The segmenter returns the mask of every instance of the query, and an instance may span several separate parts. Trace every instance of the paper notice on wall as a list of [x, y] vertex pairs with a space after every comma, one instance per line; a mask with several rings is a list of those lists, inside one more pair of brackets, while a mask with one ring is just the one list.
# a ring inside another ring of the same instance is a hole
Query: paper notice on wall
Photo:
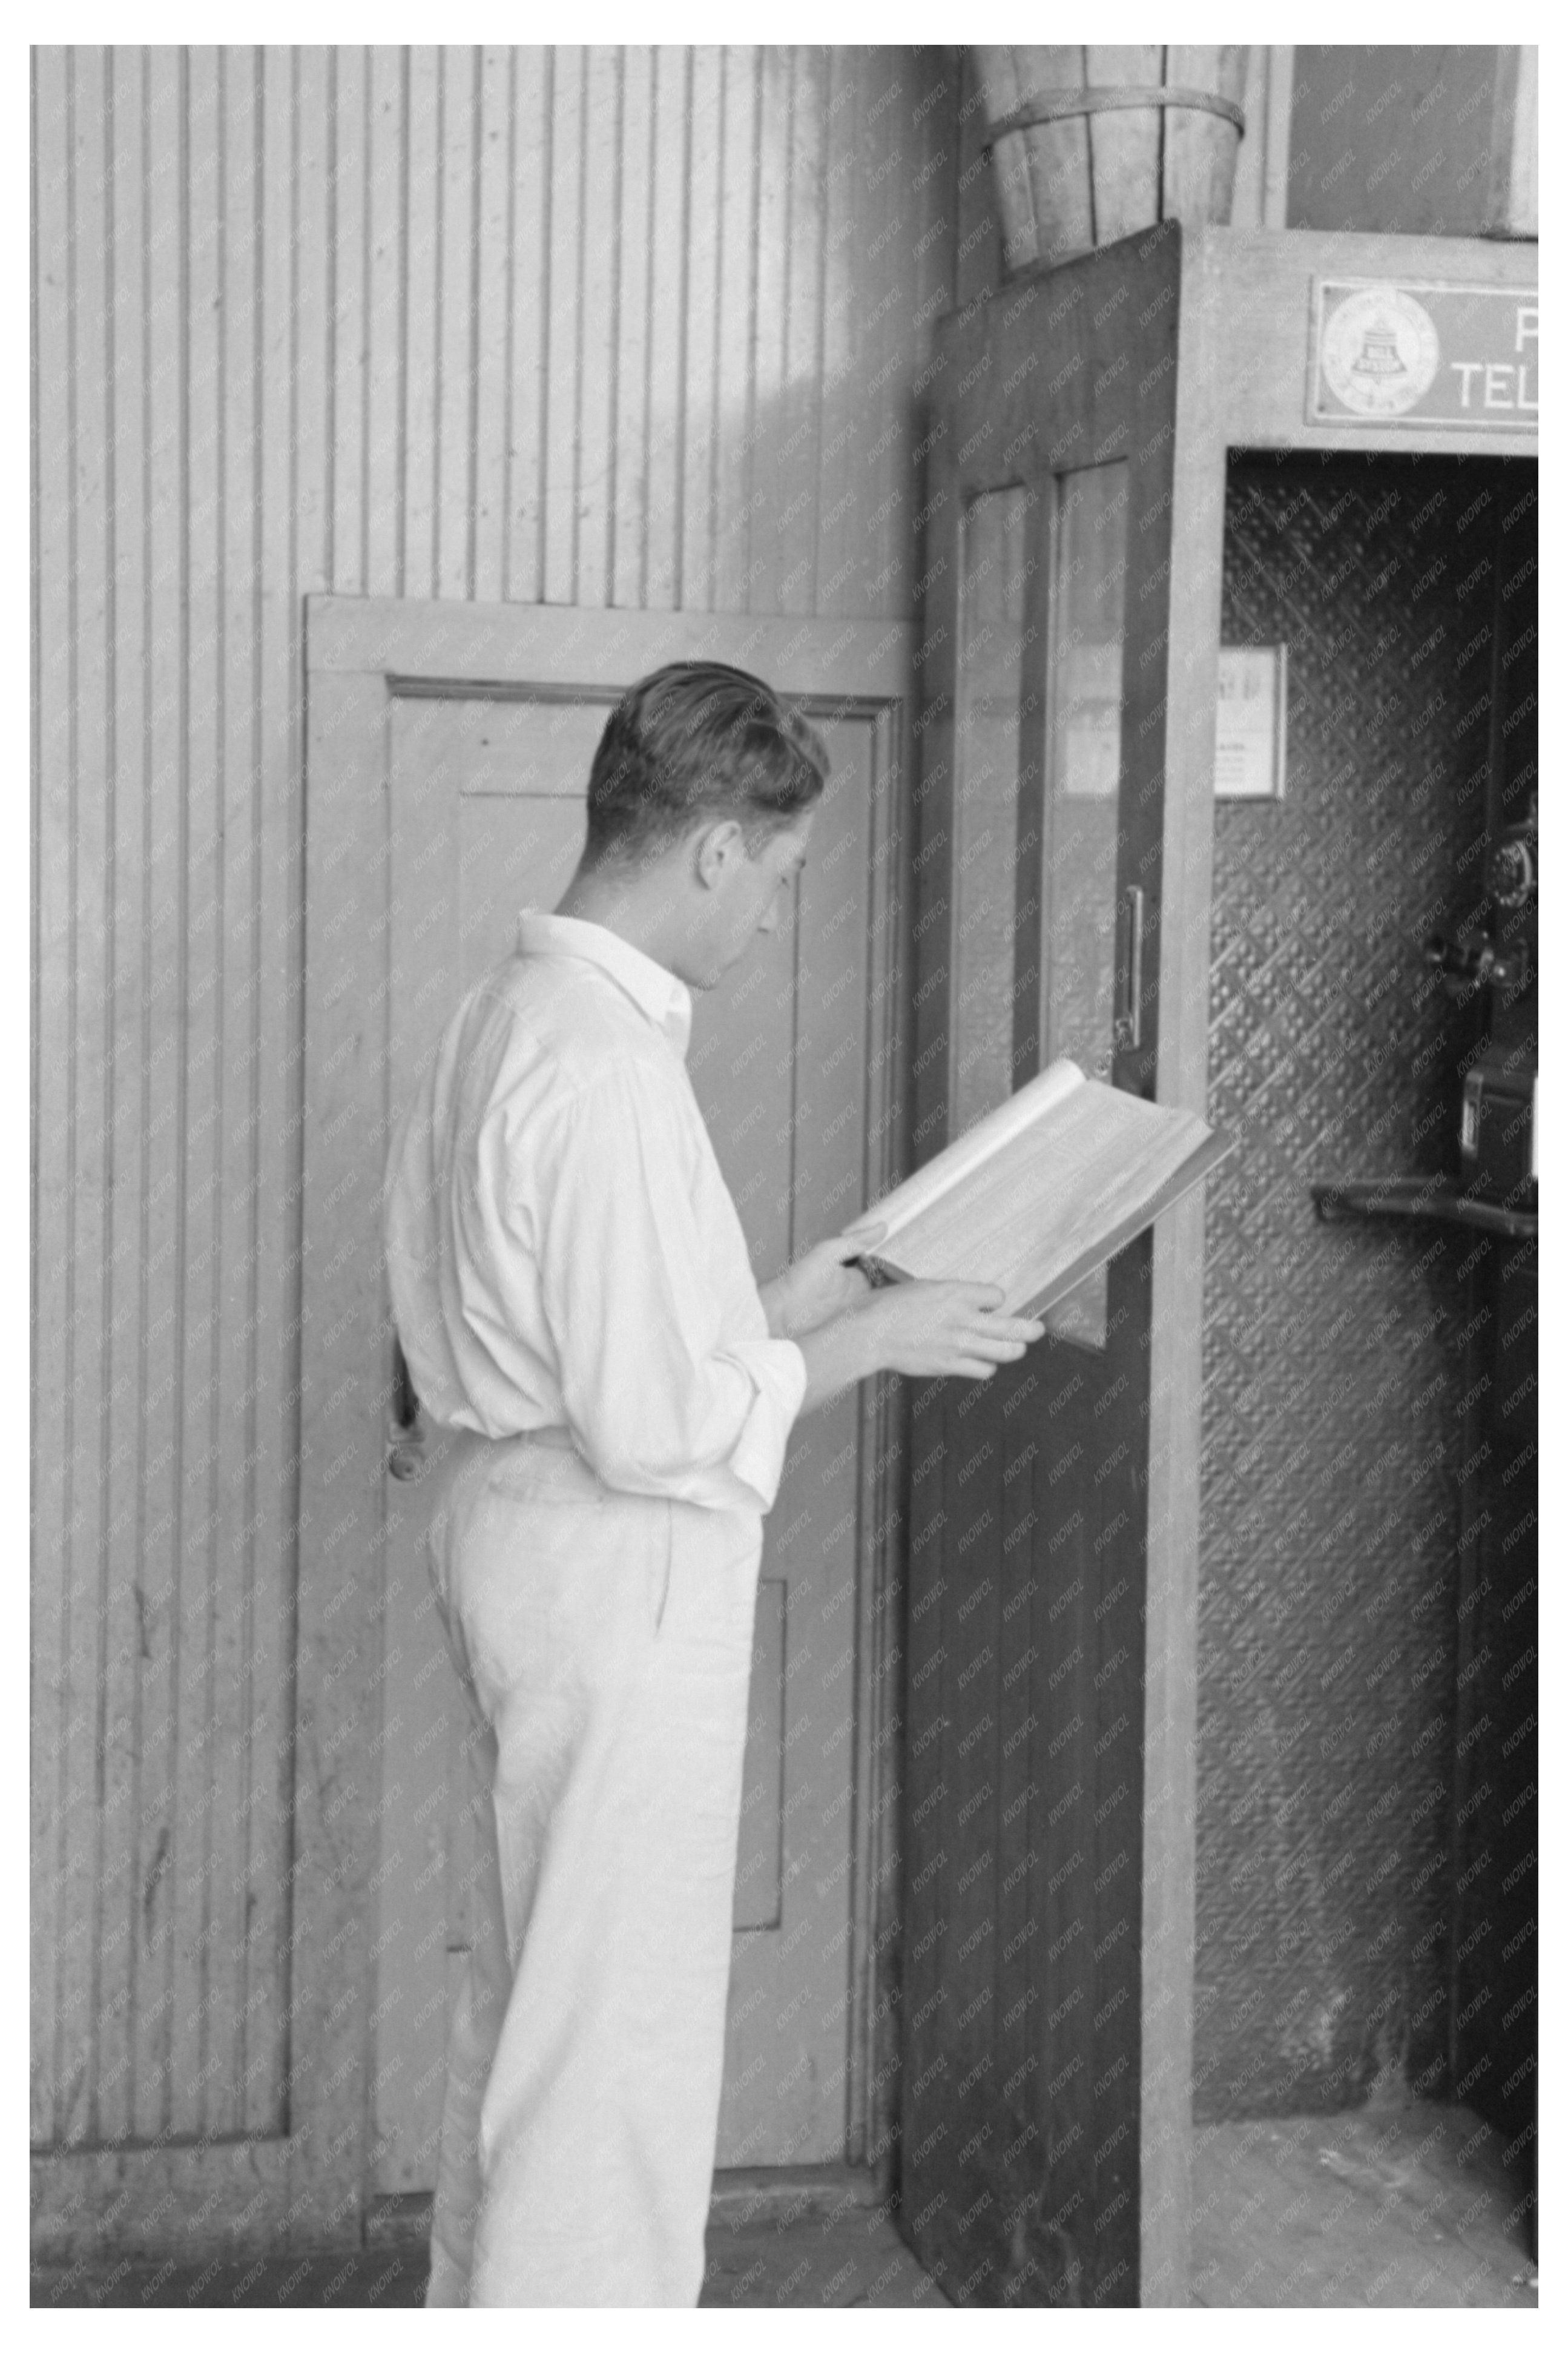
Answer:
[[1120, 786], [1122, 649], [1120, 640], [1112, 642], [1080, 642], [1066, 649], [1058, 667], [1059, 750], [1058, 790], [1071, 798], [1114, 799]]
[[1278, 798], [1283, 796], [1285, 769], [1285, 707], [1286, 647], [1278, 646], [1219, 649], [1215, 773], [1215, 797], [1233, 798]]

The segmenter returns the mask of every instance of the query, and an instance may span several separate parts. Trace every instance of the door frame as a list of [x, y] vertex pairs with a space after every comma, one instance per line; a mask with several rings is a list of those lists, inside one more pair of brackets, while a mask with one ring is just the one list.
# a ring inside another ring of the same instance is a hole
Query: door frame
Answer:
[[[518, 691], [548, 679], [552, 693], [615, 689], [668, 660], [705, 656], [757, 670], [782, 691], [874, 727], [877, 785], [868, 882], [870, 983], [866, 1015], [866, 1186], [874, 1198], [903, 1174], [906, 1078], [907, 779], [914, 629], [905, 623], [316, 596], [306, 598], [307, 696], [301, 1493], [298, 1689], [300, 1737], [296, 1853], [296, 2052], [311, 2054], [297, 2081], [319, 2108], [316, 2211], [331, 2211], [351, 2241], [371, 2200], [381, 1633], [386, 1426], [393, 1376], [393, 1338], [380, 1257], [380, 1194], [388, 1133], [388, 1078], [391, 710], [399, 693]], [[879, 1381], [862, 1394], [854, 1743], [855, 1836], [846, 2059], [849, 2161], [885, 2161], [889, 2149], [895, 2021], [886, 1985], [895, 1883], [901, 1465], [896, 1393]]]

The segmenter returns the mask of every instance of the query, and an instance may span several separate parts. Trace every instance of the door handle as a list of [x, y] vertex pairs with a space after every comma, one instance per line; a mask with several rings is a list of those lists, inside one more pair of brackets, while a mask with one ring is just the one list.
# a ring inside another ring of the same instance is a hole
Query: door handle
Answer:
[[1116, 988], [1113, 1028], [1115, 1048], [1119, 1051], [1139, 1049], [1142, 1041], [1142, 974], [1144, 895], [1141, 886], [1131, 885], [1123, 892], [1118, 908], [1116, 957]]
[[424, 1466], [426, 1438], [418, 1398], [399, 1338], [395, 1335], [392, 1393], [393, 1440], [387, 1460], [388, 1473], [401, 1481], [416, 1480]]

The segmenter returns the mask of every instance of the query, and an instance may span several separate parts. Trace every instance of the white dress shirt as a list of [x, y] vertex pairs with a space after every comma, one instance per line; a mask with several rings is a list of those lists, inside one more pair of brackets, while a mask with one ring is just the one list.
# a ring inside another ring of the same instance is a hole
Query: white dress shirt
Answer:
[[685, 1069], [692, 1001], [679, 978], [600, 924], [531, 911], [521, 916], [517, 955], [482, 977], [457, 1009], [395, 1131], [384, 1191], [384, 1235], [394, 1315], [420, 1404], [437, 1421], [498, 1438], [563, 1426], [607, 1487], [722, 1509], [770, 1509], [807, 1377], [799, 1347], [770, 1335], [739, 1222]]

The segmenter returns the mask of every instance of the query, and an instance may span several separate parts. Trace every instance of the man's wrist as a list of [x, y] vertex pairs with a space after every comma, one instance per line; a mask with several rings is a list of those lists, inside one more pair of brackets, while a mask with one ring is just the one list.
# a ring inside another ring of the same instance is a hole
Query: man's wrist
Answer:
[[851, 1307], [796, 1339], [808, 1371], [805, 1407], [818, 1404], [881, 1369], [880, 1323], [874, 1297]]
[[785, 1283], [783, 1278], [773, 1278], [758, 1285], [758, 1295], [763, 1309], [770, 1336], [780, 1338], [792, 1338], [795, 1336], [792, 1331], [784, 1304]]

